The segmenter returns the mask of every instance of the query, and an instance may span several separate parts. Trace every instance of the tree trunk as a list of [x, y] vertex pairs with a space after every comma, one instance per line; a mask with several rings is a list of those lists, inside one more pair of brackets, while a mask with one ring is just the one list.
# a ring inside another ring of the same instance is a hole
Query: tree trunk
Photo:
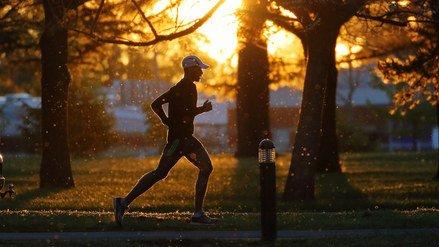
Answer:
[[319, 172], [328, 173], [337, 172], [341, 172], [341, 169], [339, 161], [338, 142], [336, 131], [336, 98], [337, 80], [338, 72], [336, 66], [335, 47], [330, 55], [329, 62], [330, 62], [325, 93], [324, 100], [322, 115], [322, 136], [320, 154], [320, 159], [315, 171]]
[[266, 20], [254, 14], [253, 10], [261, 5], [248, 0], [245, 3], [250, 11], [246, 15], [242, 17], [240, 35], [242, 40], [240, 44], [242, 48], [239, 50], [238, 57], [237, 100], [237, 112], [237, 150], [235, 155], [239, 157], [253, 157], [257, 156], [259, 142], [263, 139], [270, 137], [269, 110], [269, 84], [268, 77], [269, 67], [268, 60], [267, 45], [262, 33], [265, 21]]
[[[322, 116], [322, 135], [320, 157], [320, 161], [316, 168], [316, 172], [324, 173], [341, 172], [341, 169], [339, 161], [338, 144], [338, 139], [336, 133], [336, 117], [335, 113], [336, 107], [336, 93], [338, 72], [336, 66], [335, 48], [330, 61], [332, 67], [328, 76], [327, 85], [327, 90], [325, 90], [324, 102]], [[307, 40], [303, 37], [301, 40], [304, 52], [305, 61], [307, 61], [308, 53]]]
[[[439, 104], [436, 104], [436, 109], [437, 125], [439, 129]], [[437, 169], [436, 176], [434, 178], [438, 180], [439, 180], [439, 162], [437, 162]], [[438, 149], [437, 151], [439, 151]]]
[[61, 1], [44, 0], [45, 21], [44, 28], [40, 41], [42, 72], [41, 86], [42, 92], [42, 140], [43, 144], [42, 157], [40, 172], [40, 187], [50, 187], [65, 188], [74, 186], [71, 168], [68, 141], [67, 114], [68, 89], [70, 81], [70, 75], [67, 65], [68, 46], [67, 42], [68, 34], [64, 23], [65, 19], [65, 9]]
[[332, 61], [335, 48], [336, 39], [338, 35], [338, 27], [322, 26], [317, 27], [308, 35], [313, 38], [306, 40], [308, 53], [308, 58], [303, 93], [301, 109], [297, 133], [292, 153], [292, 158], [285, 188], [283, 200], [307, 200], [314, 199], [315, 168], [319, 162], [321, 141], [322, 113], [325, 93], [325, 89], [328, 78], [333, 73], [332, 68]]
[[268, 65], [267, 50], [256, 45], [252, 44], [247, 44], [239, 52], [238, 71], [237, 106], [237, 136], [238, 140], [236, 156], [243, 157], [253, 157], [257, 155], [258, 145], [261, 140], [270, 136], [269, 125], [269, 105], [268, 70]]

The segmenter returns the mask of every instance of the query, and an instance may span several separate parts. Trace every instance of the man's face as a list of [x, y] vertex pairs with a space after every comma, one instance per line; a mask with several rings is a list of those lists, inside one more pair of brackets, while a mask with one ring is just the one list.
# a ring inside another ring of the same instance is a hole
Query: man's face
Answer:
[[192, 66], [194, 67], [187, 68], [187, 72], [190, 78], [194, 81], [200, 82], [199, 81], [201, 80], [203, 73], [203, 72], [201, 68], [197, 66]]

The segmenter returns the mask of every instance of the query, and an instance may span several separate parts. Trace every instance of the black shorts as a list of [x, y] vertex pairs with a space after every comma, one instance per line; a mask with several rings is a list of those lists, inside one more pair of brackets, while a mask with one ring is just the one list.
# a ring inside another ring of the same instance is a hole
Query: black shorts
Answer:
[[163, 151], [163, 155], [168, 157], [173, 156], [185, 156], [191, 153], [193, 153], [200, 150], [200, 149], [204, 149], [203, 145], [200, 142], [200, 141], [193, 136], [189, 136], [187, 137], [176, 138], [174, 139], [169, 141], [166, 145]]
[[176, 138], [169, 141], [166, 145], [164, 149], [157, 169], [165, 171], [167, 173], [175, 164], [182, 156], [186, 157], [187, 159], [201, 170], [206, 171], [212, 170], [212, 164], [209, 155], [202, 144], [193, 136], [188, 136], [186, 137]]

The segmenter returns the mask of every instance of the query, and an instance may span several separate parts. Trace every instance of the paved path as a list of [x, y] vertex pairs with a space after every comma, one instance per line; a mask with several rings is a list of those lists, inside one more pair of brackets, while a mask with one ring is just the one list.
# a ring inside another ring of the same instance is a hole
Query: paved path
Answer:
[[[49, 232], [45, 233], [41, 232], [37, 233], [0, 233], [0, 240], [69, 240], [92, 239], [140, 239], [144, 240], [163, 239], [260, 239], [260, 231], [107, 231], [105, 232]], [[430, 234], [435, 234], [439, 235], [439, 228], [422, 228], [418, 229], [363, 229], [341, 230], [304, 231], [286, 230], [278, 231], [278, 238], [289, 239], [314, 239], [334, 237], [357, 237], [380, 236], [401, 235], [425, 233]]]

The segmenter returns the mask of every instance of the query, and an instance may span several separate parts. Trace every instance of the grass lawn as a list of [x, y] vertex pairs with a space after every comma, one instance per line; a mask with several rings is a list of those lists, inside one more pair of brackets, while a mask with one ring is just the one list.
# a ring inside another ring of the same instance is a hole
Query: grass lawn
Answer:
[[[343, 173], [319, 175], [317, 179], [316, 201], [305, 203], [285, 203], [279, 200], [278, 207], [279, 215], [278, 219], [279, 229], [341, 229], [364, 228], [408, 228], [439, 227], [439, 182], [432, 180], [438, 160], [437, 153], [373, 153], [369, 154], [343, 154], [342, 159]], [[112, 223], [112, 197], [126, 194], [142, 174], [153, 169], [157, 165], [158, 157], [144, 158], [99, 158], [91, 160], [78, 159], [73, 161], [73, 169], [76, 186], [74, 189], [61, 190], [46, 190], [38, 189], [38, 174], [39, 156], [16, 157], [6, 155], [4, 171], [7, 181], [15, 184], [17, 196], [14, 200], [0, 200], [0, 232], [27, 231], [72, 231], [95, 230], [121, 230]], [[259, 228], [259, 190], [258, 186], [259, 170], [255, 160], [246, 159], [240, 160], [227, 156], [213, 156], [214, 172], [211, 178], [206, 203], [206, 209], [222, 219], [223, 224], [208, 228], [216, 230], [229, 229], [254, 230]], [[133, 203], [126, 219], [125, 230], [158, 230], [200, 229], [186, 223], [193, 205], [194, 184], [198, 170], [183, 158], [170, 173], [167, 179], [159, 183]], [[290, 156], [280, 156], [277, 161], [277, 192], [280, 199], [289, 166]]]

